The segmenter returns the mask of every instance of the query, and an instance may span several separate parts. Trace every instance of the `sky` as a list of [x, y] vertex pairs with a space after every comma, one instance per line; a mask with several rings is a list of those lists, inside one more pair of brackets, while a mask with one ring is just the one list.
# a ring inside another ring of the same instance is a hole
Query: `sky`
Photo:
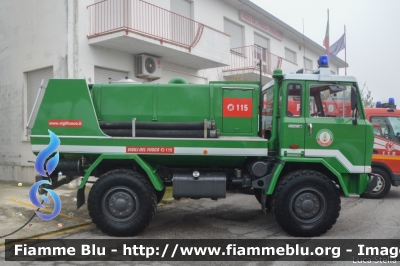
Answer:
[[[346, 56], [348, 65], [347, 75], [355, 76], [361, 89], [365, 86], [370, 91], [374, 101], [388, 102], [389, 97], [395, 98], [395, 102], [400, 110], [400, 0], [249, 0], [301, 33], [303, 32], [303, 18], [304, 20], [304, 35], [322, 46], [325, 36], [327, 21], [327, 9], [329, 9], [330, 39], [330, 46], [344, 34], [344, 24], [346, 28]], [[337, 56], [343, 60], [345, 59], [345, 53], [343, 49]], [[338, 73], [344, 76], [344, 68]]]

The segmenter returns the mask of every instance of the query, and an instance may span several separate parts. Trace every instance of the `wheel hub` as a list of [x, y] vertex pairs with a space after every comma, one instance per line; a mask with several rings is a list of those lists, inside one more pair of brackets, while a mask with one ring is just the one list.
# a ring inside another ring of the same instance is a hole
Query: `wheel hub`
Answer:
[[129, 188], [120, 186], [119, 187], [115, 187], [106, 192], [103, 198], [102, 203], [102, 208], [105, 215], [112, 220], [119, 222], [123, 222], [131, 219], [135, 217], [139, 209], [139, 203], [138, 198], [135, 192]]
[[326, 200], [321, 193], [317, 190], [313, 188], [305, 188], [298, 191], [292, 196], [290, 200], [291, 204], [290, 212], [293, 218], [300, 222], [305, 223], [311, 223], [321, 218], [326, 210]]
[[307, 219], [307, 218], [311, 218], [315, 217], [320, 210], [321, 209], [321, 205], [319, 199], [314, 194], [310, 193], [301, 193], [295, 200], [295, 208], [294, 212], [295, 212], [297, 216]]
[[385, 185], [383, 177], [381, 175], [377, 175], [375, 174], [377, 177], [377, 186], [371, 191], [374, 193], [376, 193], [382, 191], [384, 189]]

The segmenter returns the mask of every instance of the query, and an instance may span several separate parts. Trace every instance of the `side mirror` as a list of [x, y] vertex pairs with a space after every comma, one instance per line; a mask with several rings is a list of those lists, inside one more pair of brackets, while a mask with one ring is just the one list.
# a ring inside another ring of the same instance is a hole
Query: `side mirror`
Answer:
[[353, 125], [357, 125], [357, 121], [358, 107], [358, 94], [355, 87], [352, 87], [351, 92], [351, 105], [352, 115]]
[[355, 88], [353, 87], [352, 86], [351, 93], [351, 110], [353, 111], [357, 108], [358, 98], [358, 94]]

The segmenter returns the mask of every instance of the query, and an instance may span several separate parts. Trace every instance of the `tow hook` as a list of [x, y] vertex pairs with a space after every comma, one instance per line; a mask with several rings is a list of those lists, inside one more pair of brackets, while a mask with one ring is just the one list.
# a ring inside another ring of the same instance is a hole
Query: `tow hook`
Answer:
[[366, 193], [371, 193], [373, 189], [377, 186], [378, 181], [378, 177], [374, 174], [369, 174], [370, 180]]

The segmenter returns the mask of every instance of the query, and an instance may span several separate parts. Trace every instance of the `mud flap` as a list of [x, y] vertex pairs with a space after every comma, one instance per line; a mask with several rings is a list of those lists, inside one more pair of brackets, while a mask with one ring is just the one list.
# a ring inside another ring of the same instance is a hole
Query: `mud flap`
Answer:
[[82, 188], [78, 189], [77, 194], [77, 210], [82, 206], [85, 204], [85, 186]]
[[368, 185], [366, 193], [371, 193], [373, 189], [377, 186], [378, 178], [373, 174], [369, 174], [370, 178], [370, 181]]
[[264, 213], [265, 214], [267, 213], [266, 206], [266, 202], [267, 196], [264, 191], [264, 189], [261, 194], [261, 202], [262, 210]]
[[262, 189], [261, 198], [261, 202], [262, 210], [266, 215], [266, 206], [265, 204], [267, 196], [265, 192], [267, 191], [271, 182], [272, 178], [272, 174], [270, 174], [253, 181], [252, 183], [252, 187], [255, 188]]

